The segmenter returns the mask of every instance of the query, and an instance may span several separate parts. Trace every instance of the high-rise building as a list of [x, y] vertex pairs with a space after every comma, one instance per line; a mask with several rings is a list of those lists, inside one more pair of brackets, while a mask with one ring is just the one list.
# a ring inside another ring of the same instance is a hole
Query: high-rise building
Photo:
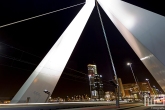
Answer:
[[97, 74], [97, 70], [96, 65], [88, 64], [88, 72], [89, 82], [91, 97], [93, 99], [99, 99], [104, 98], [103, 84], [102, 81], [102, 75]]

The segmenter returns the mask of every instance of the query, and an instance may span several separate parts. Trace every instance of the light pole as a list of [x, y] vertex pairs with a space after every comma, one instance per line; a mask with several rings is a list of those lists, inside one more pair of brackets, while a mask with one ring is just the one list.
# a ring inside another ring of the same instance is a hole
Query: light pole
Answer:
[[92, 98], [91, 87], [91, 75], [88, 75], [89, 79], [90, 92], [91, 97], [89, 98]]
[[45, 99], [45, 104], [47, 102], [50, 96], [51, 95], [49, 91], [45, 89], [43, 92], [47, 94], [48, 94], [48, 96], [46, 100]]
[[127, 63], [128, 66], [130, 66], [134, 79], [136, 84], [138, 88], [139, 93], [140, 93], [139, 86], [138, 84], [135, 76], [131, 65], [133, 64], [131, 63]]
[[152, 91], [155, 96], [155, 93], [150, 84], [149, 79], [146, 79], [146, 81], [147, 81], [149, 85], [151, 90], [152, 90]]

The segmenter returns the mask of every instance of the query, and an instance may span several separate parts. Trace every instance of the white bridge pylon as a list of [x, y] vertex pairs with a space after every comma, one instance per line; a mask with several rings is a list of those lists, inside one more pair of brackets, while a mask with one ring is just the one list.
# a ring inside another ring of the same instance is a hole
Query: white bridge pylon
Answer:
[[[141, 8], [130, 4], [120, 0], [98, 0], [99, 3], [103, 9], [110, 19], [114, 24], [125, 39], [146, 67], [158, 83], [163, 90], [164, 92], [165, 90], [165, 17], [152, 12]], [[142, 75], [141, 76], [146, 73], [140, 73]]]
[[40, 63], [17, 93], [12, 100], [11, 103], [21, 103], [26, 102], [26, 101], [29, 96], [29, 102], [32, 103], [41, 103], [45, 102], [48, 96], [49, 95], [45, 93], [42, 91], [46, 90], [50, 92], [50, 94], [52, 93], [63, 71], [78, 40], [88, 20], [95, 5], [95, 0], [86, 0], [86, 3], [67, 28], [63, 33], [58, 40], [50, 50]]
[[[135, 52], [139, 58], [144, 64], [165, 92], [165, 57], [164, 59], [165, 53], [165, 42], [164, 38], [165, 34], [165, 18], [162, 16], [151, 12], [133, 5], [127, 3], [120, 0], [97, 0], [103, 9], [126, 40]], [[52, 93], [58, 81], [77, 42], [91, 14], [95, 5], [95, 0], [86, 0], [86, 3], [57, 41], [44, 58], [36, 68], [31, 75], [17, 93], [12, 100], [11, 103], [18, 103], [25, 102], [28, 98], [30, 103], [42, 103], [46, 101], [48, 94], [46, 94], [42, 91], [46, 90]]]

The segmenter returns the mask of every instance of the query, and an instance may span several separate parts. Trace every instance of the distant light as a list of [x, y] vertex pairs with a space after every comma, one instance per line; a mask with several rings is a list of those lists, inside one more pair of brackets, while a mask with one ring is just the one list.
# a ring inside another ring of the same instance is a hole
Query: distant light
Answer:
[[127, 63], [127, 65], [131, 65], [133, 63]]
[[150, 79], [145, 79], [148, 81]]
[[99, 76], [102, 77], [102, 75]]

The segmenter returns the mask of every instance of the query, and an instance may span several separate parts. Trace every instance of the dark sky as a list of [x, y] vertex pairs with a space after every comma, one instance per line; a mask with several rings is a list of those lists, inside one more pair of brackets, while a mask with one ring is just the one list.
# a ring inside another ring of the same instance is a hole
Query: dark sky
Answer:
[[[0, 28], [0, 97], [10, 97], [14, 96], [19, 89], [30, 75], [35, 68], [53, 45], [66, 28], [82, 7], [82, 5], [76, 7], [65, 10], [59, 12], [24, 22], [9, 26], [8, 27]], [[82, 73], [87, 74], [87, 64], [91, 63], [95, 63], [97, 65], [98, 73], [103, 75], [103, 79], [107, 81], [113, 78], [113, 72], [105, 42], [99, 18], [96, 7], [95, 7], [91, 15], [69, 60], [63, 74], [58, 83], [56, 87], [52, 96], [56, 97], [61, 96], [83, 94], [89, 94], [89, 88], [88, 83], [87, 76]], [[159, 88], [157, 83], [133, 51], [101, 8], [100, 9], [105, 28], [114, 63], [118, 77], [122, 79], [123, 83], [130, 83], [134, 82], [134, 80], [130, 68], [126, 64], [127, 62], [131, 62], [134, 64], [132, 66], [135, 74], [139, 81], [145, 81], [145, 78], [149, 78], [151, 81], [151, 85], [155, 85]], [[0, 0], [0, 26], [9, 23], [48, 12], [63, 8], [85, 2], [85, 0], [13, 0]], [[156, 2], [156, 0], [150, 0], [149, 2], [142, 0], [124, 0], [124, 1], [146, 9], [165, 16], [165, 12], [163, 8], [163, 1]], [[105, 83], [104, 88], [105, 91], [113, 89]], [[70, 70], [69, 68], [71, 68], [81, 72], [81, 73]]]

